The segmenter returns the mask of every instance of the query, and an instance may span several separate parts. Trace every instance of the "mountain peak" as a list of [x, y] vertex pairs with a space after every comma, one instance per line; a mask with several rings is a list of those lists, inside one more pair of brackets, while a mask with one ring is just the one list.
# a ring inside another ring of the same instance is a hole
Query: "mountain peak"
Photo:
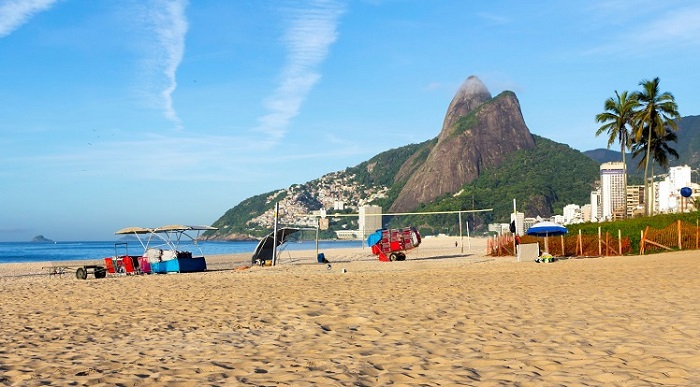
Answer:
[[460, 87], [457, 93], [456, 97], [459, 97], [460, 95], [467, 96], [481, 96], [486, 98], [487, 100], [491, 98], [491, 95], [484, 83], [475, 75], [471, 75], [466, 79]]
[[442, 195], [456, 192], [465, 184], [474, 180], [486, 169], [499, 166], [510, 153], [522, 149], [532, 149], [535, 145], [533, 138], [523, 119], [517, 96], [511, 92], [503, 92], [493, 99], [485, 86], [476, 76], [470, 76], [463, 84], [454, 97], [447, 111], [437, 143], [430, 150], [424, 162], [417, 166], [412, 158], [404, 164], [396, 177], [408, 179], [389, 210], [401, 212], [415, 209], [419, 204], [430, 202]]
[[448, 108], [443, 124], [443, 130], [450, 130], [455, 124], [459, 117], [465, 116], [484, 103], [492, 99], [491, 95], [487, 88], [478, 77], [471, 75], [462, 84], [453, 98]]

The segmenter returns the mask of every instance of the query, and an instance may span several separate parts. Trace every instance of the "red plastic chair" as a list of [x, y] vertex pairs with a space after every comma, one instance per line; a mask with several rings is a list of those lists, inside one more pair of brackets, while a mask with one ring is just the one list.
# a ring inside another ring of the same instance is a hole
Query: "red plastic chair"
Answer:
[[104, 258], [105, 266], [108, 274], [115, 274], [116, 272], [115, 266], [114, 265], [114, 261], [112, 257], [108, 257]]
[[133, 274], [135, 273], [134, 264], [132, 258], [129, 256], [123, 256], [122, 259], [122, 266], [126, 274]]
[[148, 257], [144, 256], [138, 258], [139, 264], [140, 269], [141, 273], [149, 274], [151, 271], [150, 266], [150, 262], [148, 261]]

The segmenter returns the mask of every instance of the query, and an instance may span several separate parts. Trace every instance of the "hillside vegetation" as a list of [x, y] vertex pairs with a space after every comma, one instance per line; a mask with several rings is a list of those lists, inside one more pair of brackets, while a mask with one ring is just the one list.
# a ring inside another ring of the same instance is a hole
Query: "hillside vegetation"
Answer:
[[[599, 163], [620, 160], [619, 152], [602, 149], [582, 153], [565, 145], [534, 135], [535, 148], [510, 153], [499, 167], [484, 170], [474, 181], [463, 186], [455, 193], [444, 195], [430, 202], [419, 205], [415, 212], [493, 209], [493, 211], [464, 215], [471, 231], [485, 231], [486, 225], [495, 222], [508, 222], [513, 211], [513, 198], [517, 203], [517, 209], [529, 216], [547, 217], [561, 212], [566, 204], [585, 204], [589, 202], [590, 194], [599, 175]], [[271, 231], [271, 226], [251, 221], [271, 212], [276, 201], [286, 201], [306, 210], [325, 208], [332, 212], [332, 202], [322, 202], [319, 197], [330, 193], [337, 196], [333, 199], [346, 203], [345, 213], [355, 213], [358, 206], [366, 204], [380, 205], [386, 213], [405, 185], [412, 170], [423, 164], [437, 142], [437, 138], [418, 144], [412, 144], [383, 152], [366, 161], [342, 171], [331, 173], [303, 184], [295, 184], [288, 188], [253, 196], [231, 208], [213, 224], [219, 231], [205, 233], [204, 238], [241, 239], [262, 236]], [[696, 168], [700, 162], [700, 116], [685, 117], [679, 122], [678, 143], [674, 144], [680, 155], [680, 160], [671, 160], [672, 165], [688, 164]], [[384, 219], [391, 226], [415, 225], [425, 234], [459, 232], [458, 215], [448, 215], [409, 215]], [[663, 217], [629, 219], [630, 237], [634, 246], [638, 247], [640, 229], [649, 224], [665, 221]], [[333, 230], [357, 229], [356, 218], [349, 217], [331, 218], [330, 231], [321, 234], [325, 238], [333, 238]], [[600, 223], [603, 228], [616, 233], [618, 225], [612, 223]], [[631, 175], [628, 181], [631, 185], [642, 183], [638, 175]], [[638, 160], [630, 159], [630, 172], [635, 171]], [[598, 223], [587, 226], [572, 226], [572, 231], [582, 227], [598, 228]]]
[[[420, 212], [467, 210], [492, 208], [493, 212], [488, 212], [470, 215], [471, 225], [478, 228], [492, 222], [509, 222], [513, 207], [513, 199], [516, 199], [518, 211], [525, 212], [527, 216], [539, 215], [547, 217], [555, 213], [561, 213], [564, 206], [572, 203], [582, 205], [588, 202], [593, 185], [599, 174], [599, 165], [594, 161], [566, 145], [557, 143], [539, 136], [534, 136], [536, 148], [515, 152], [499, 167], [487, 170], [476, 180], [464, 186], [458, 194], [445, 196], [432, 203], [423, 204], [416, 210]], [[425, 233], [454, 233], [458, 230], [457, 215], [411, 215], [393, 219], [392, 225], [406, 224], [417, 225]]]

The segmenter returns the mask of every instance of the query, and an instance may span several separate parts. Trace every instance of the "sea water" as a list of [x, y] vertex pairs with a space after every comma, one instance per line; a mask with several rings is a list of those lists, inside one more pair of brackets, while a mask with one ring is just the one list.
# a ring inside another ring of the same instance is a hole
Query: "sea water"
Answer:
[[[142, 255], [145, 248], [136, 240], [124, 242], [106, 241], [45, 242], [0, 242], [0, 263], [59, 261], [82, 260], [96, 260], [117, 255]], [[181, 242], [177, 249], [184, 251], [191, 251], [194, 255], [198, 255], [200, 247], [204, 256], [222, 254], [253, 253], [258, 243], [257, 241], [202, 241], [195, 244]], [[319, 241], [319, 250], [324, 250], [338, 248], [347, 248], [362, 247], [362, 241]], [[316, 241], [287, 242], [279, 248], [289, 250], [316, 250]]]

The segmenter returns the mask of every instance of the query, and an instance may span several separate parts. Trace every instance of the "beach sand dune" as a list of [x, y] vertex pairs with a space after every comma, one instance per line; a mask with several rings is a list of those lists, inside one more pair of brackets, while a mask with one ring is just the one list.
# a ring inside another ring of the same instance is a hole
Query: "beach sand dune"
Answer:
[[206, 273], [111, 277], [81, 281], [72, 276], [22, 275], [22, 270], [33, 272], [37, 267], [22, 265], [0, 268], [0, 331], [0, 383], [7, 385], [166, 385], [170, 386], [229, 385], [520, 385], [524, 386], [577, 385], [605, 386], [696, 385], [700, 383], [700, 288], [698, 252], [667, 253], [643, 257], [618, 257], [564, 260], [549, 264], [519, 263], [510, 258], [484, 257], [483, 241], [474, 241], [471, 249], [454, 246], [454, 239], [436, 237], [410, 253], [406, 262], [379, 263], [366, 249], [326, 250], [331, 266], [313, 263], [315, 252], [290, 252], [274, 267], [241, 267], [249, 262], [248, 255], [209, 258], [214, 270]]

